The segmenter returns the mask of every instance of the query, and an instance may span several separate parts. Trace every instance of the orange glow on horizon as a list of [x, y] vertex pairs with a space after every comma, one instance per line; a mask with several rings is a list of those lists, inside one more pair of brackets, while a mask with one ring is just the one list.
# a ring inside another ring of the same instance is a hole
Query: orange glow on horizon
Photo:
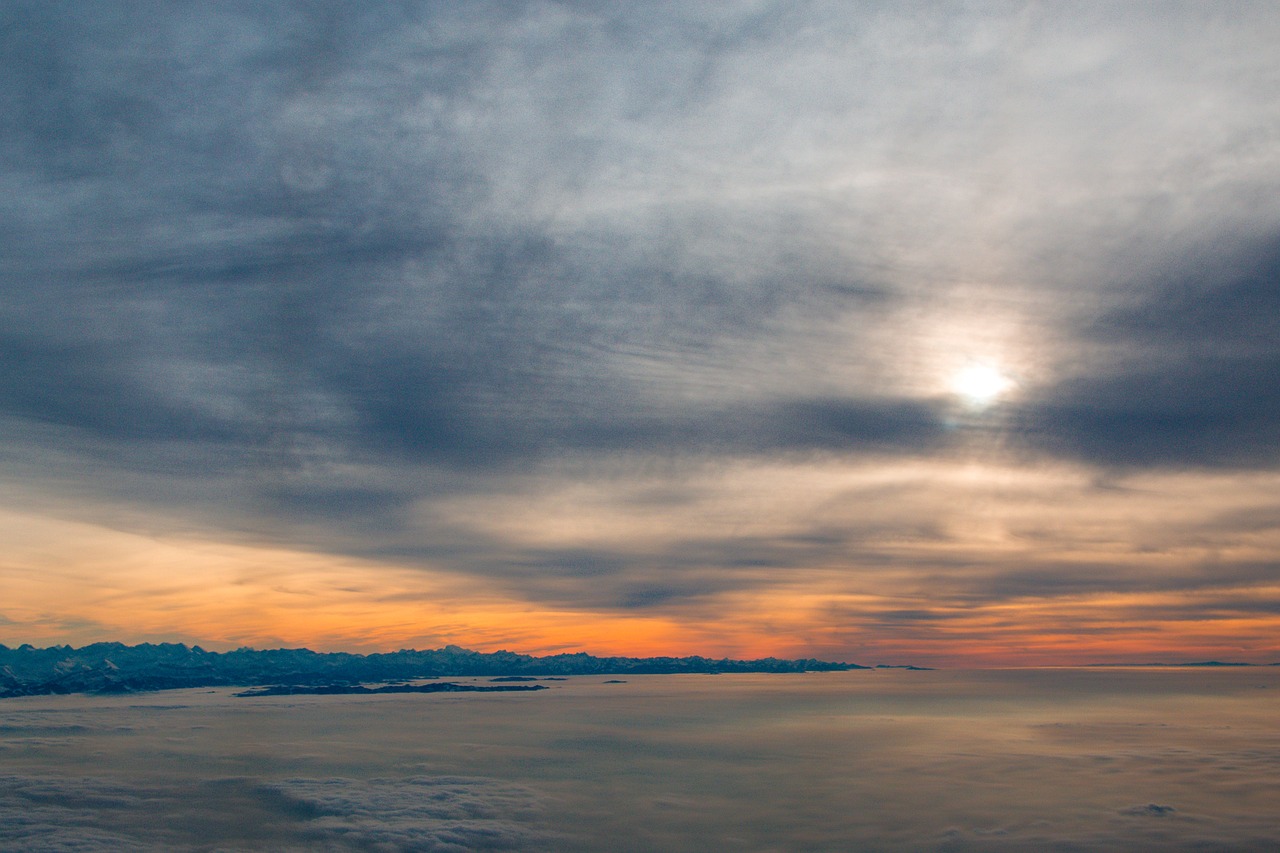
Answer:
[[[842, 590], [837, 572], [800, 573], [792, 584], [734, 592], [666, 610], [610, 611], [541, 606], [513, 596], [474, 578], [299, 551], [123, 533], [84, 524], [9, 514], [0, 523], [12, 546], [0, 584], [0, 643], [79, 644], [105, 640], [198, 643], [210, 649], [288, 647], [364, 652], [457, 645], [477, 650], [545, 654], [582, 651], [597, 655], [817, 658], [868, 664], [897, 663], [959, 667], [1016, 666], [1219, 659], [1264, 663], [1280, 661], [1280, 616], [1214, 610], [1225, 592], [1137, 593], [1017, 599], [972, 606], [944, 605], [912, 594], [856, 595]], [[1270, 586], [1237, 589], [1235, 597], [1280, 597], [1280, 588]], [[903, 585], [904, 579], [889, 573], [876, 576], [879, 586]]]

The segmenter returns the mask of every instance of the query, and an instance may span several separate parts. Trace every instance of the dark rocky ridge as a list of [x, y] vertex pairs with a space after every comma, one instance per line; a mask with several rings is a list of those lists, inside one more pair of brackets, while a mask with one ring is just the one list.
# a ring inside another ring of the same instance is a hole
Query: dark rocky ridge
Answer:
[[0, 644], [0, 698], [69, 693], [122, 693], [196, 687], [270, 685], [309, 687], [402, 681], [443, 676], [547, 676], [693, 673], [843, 671], [869, 668], [854, 664], [806, 659], [733, 660], [698, 657], [597, 657], [583, 653], [538, 657], [505, 651], [483, 653], [452, 646], [434, 650], [406, 650], [376, 654], [320, 653], [305, 649], [254, 650], [247, 647], [224, 653], [207, 651], [198, 646], [170, 643], [130, 645], [104, 641], [79, 648], [64, 645], [40, 649], [26, 644], [13, 649]]

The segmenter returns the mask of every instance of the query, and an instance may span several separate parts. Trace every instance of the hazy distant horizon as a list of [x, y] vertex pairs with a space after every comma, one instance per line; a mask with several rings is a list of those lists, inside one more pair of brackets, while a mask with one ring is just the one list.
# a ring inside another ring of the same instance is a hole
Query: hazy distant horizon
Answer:
[[[38, 648], [25, 644], [13, 649], [0, 643], [0, 700], [56, 695], [144, 695], [155, 692], [234, 686], [250, 688], [234, 695], [241, 698], [281, 695], [364, 695], [457, 692], [501, 692], [545, 690], [549, 684], [576, 677], [631, 676], [665, 674], [710, 675], [743, 674], [812, 674], [861, 671], [871, 673], [894, 670], [929, 672], [939, 669], [906, 663], [831, 662], [809, 659], [768, 658], [752, 660], [691, 656], [679, 657], [595, 656], [580, 652], [535, 657], [510, 651], [483, 653], [452, 645], [432, 650], [407, 650], [373, 654], [317, 652], [309, 649], [254, 649], [245, 647], [223, 652], [175, 643], [129, 645], [107, 642], [77, 648], [64, 645]], [[1131, 662], [1049, 667], [950, 668], [957, 672], [977, 673], [1010, 670], [1240, 670], [1279, 665], [1226, 661], [1185, 661], [1168, 663]], [[474, 681], [479, 676], [488, 684], [460, 684], [458, 678]]]
[[[913, 661], [843, 661], [814, 658], [792, 658], [768, 654], [755, 658], [702, 654], [695, 651], [684, 654], [650, 655], [618, 653], [612, 654], [598, 654], [585, 648], [543, 653], [533, 653], [514, 648], [501, 647], [488, 651], [463, 644], [451, 643], [446, 646], [371, 650], [344, 648], [311, 648], [307, 646], [271, 647], [239, 646], [207, 642], [191, 642], [183, 640], [155, 640], [127, 643], [114, 639], [98, 639], [76, 645], [71, 643], [52, 643], [43, 646], [28, 642], [0, 642], [0, 648], [16, 649], [26, 645], [38, 650], [61, 648], [81, 649], [92, 646], [121, 645], [130, 648], [141, 646], [170, 644], [222, 654], [244, 650], [257, 652], [284, 651], [308, 651], [323, 655], [349, 655], [356, 656], [385, 655], [397, 652], [416, 652], [439, 651], [449, 648], [486, 655], [507, 653], [537, 659], [566, 655], [584, 655], [595, 658], [627, 658], [639, 660], [653, 660], [665, 658], [701, 658], [710, 661], [727, 660], [737, 662], [767, 660], [794, 661], [813, 660], [824, 663], [855, 664], [867, 669], [882, 666], [897, 667], [911, 665]], [[1170, 660], [1136, 659], [1112, 662], [1090, 661], [1064, 663], [1000, 666], [955, 666], [946, 668], [964, 669], [1043, 668], [1066, 668], [1112, 666], [1154, 667], [1167, 666], [1280, 666], [1280, 660], [1265, 662], [1183, 658]]]

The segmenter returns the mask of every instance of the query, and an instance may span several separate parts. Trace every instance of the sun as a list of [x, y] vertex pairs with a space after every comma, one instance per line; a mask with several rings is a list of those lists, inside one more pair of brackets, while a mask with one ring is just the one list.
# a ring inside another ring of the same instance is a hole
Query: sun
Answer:
[[976, 408], [983, 408], [991, 405], [1015, 386], [1013, 380], [994, 366], [987, 364], [973, 364], [959, 371], [952, 376], [949, 384], [952, 392], [958, 395], [968, 404]]

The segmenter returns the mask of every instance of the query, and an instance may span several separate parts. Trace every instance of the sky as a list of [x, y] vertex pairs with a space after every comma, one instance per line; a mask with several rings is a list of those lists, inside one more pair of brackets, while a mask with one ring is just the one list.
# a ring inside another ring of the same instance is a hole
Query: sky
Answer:
[[1270, 2], [1021, 2], [435, 3], [0, 2], [0, 542], [0, 643], [169, 642], [364, 651], [461, 645], [482, 650], [799, 657], [962, 666], [1205, 659], [1280, 662], [1280, 98], [1280, 7]]

